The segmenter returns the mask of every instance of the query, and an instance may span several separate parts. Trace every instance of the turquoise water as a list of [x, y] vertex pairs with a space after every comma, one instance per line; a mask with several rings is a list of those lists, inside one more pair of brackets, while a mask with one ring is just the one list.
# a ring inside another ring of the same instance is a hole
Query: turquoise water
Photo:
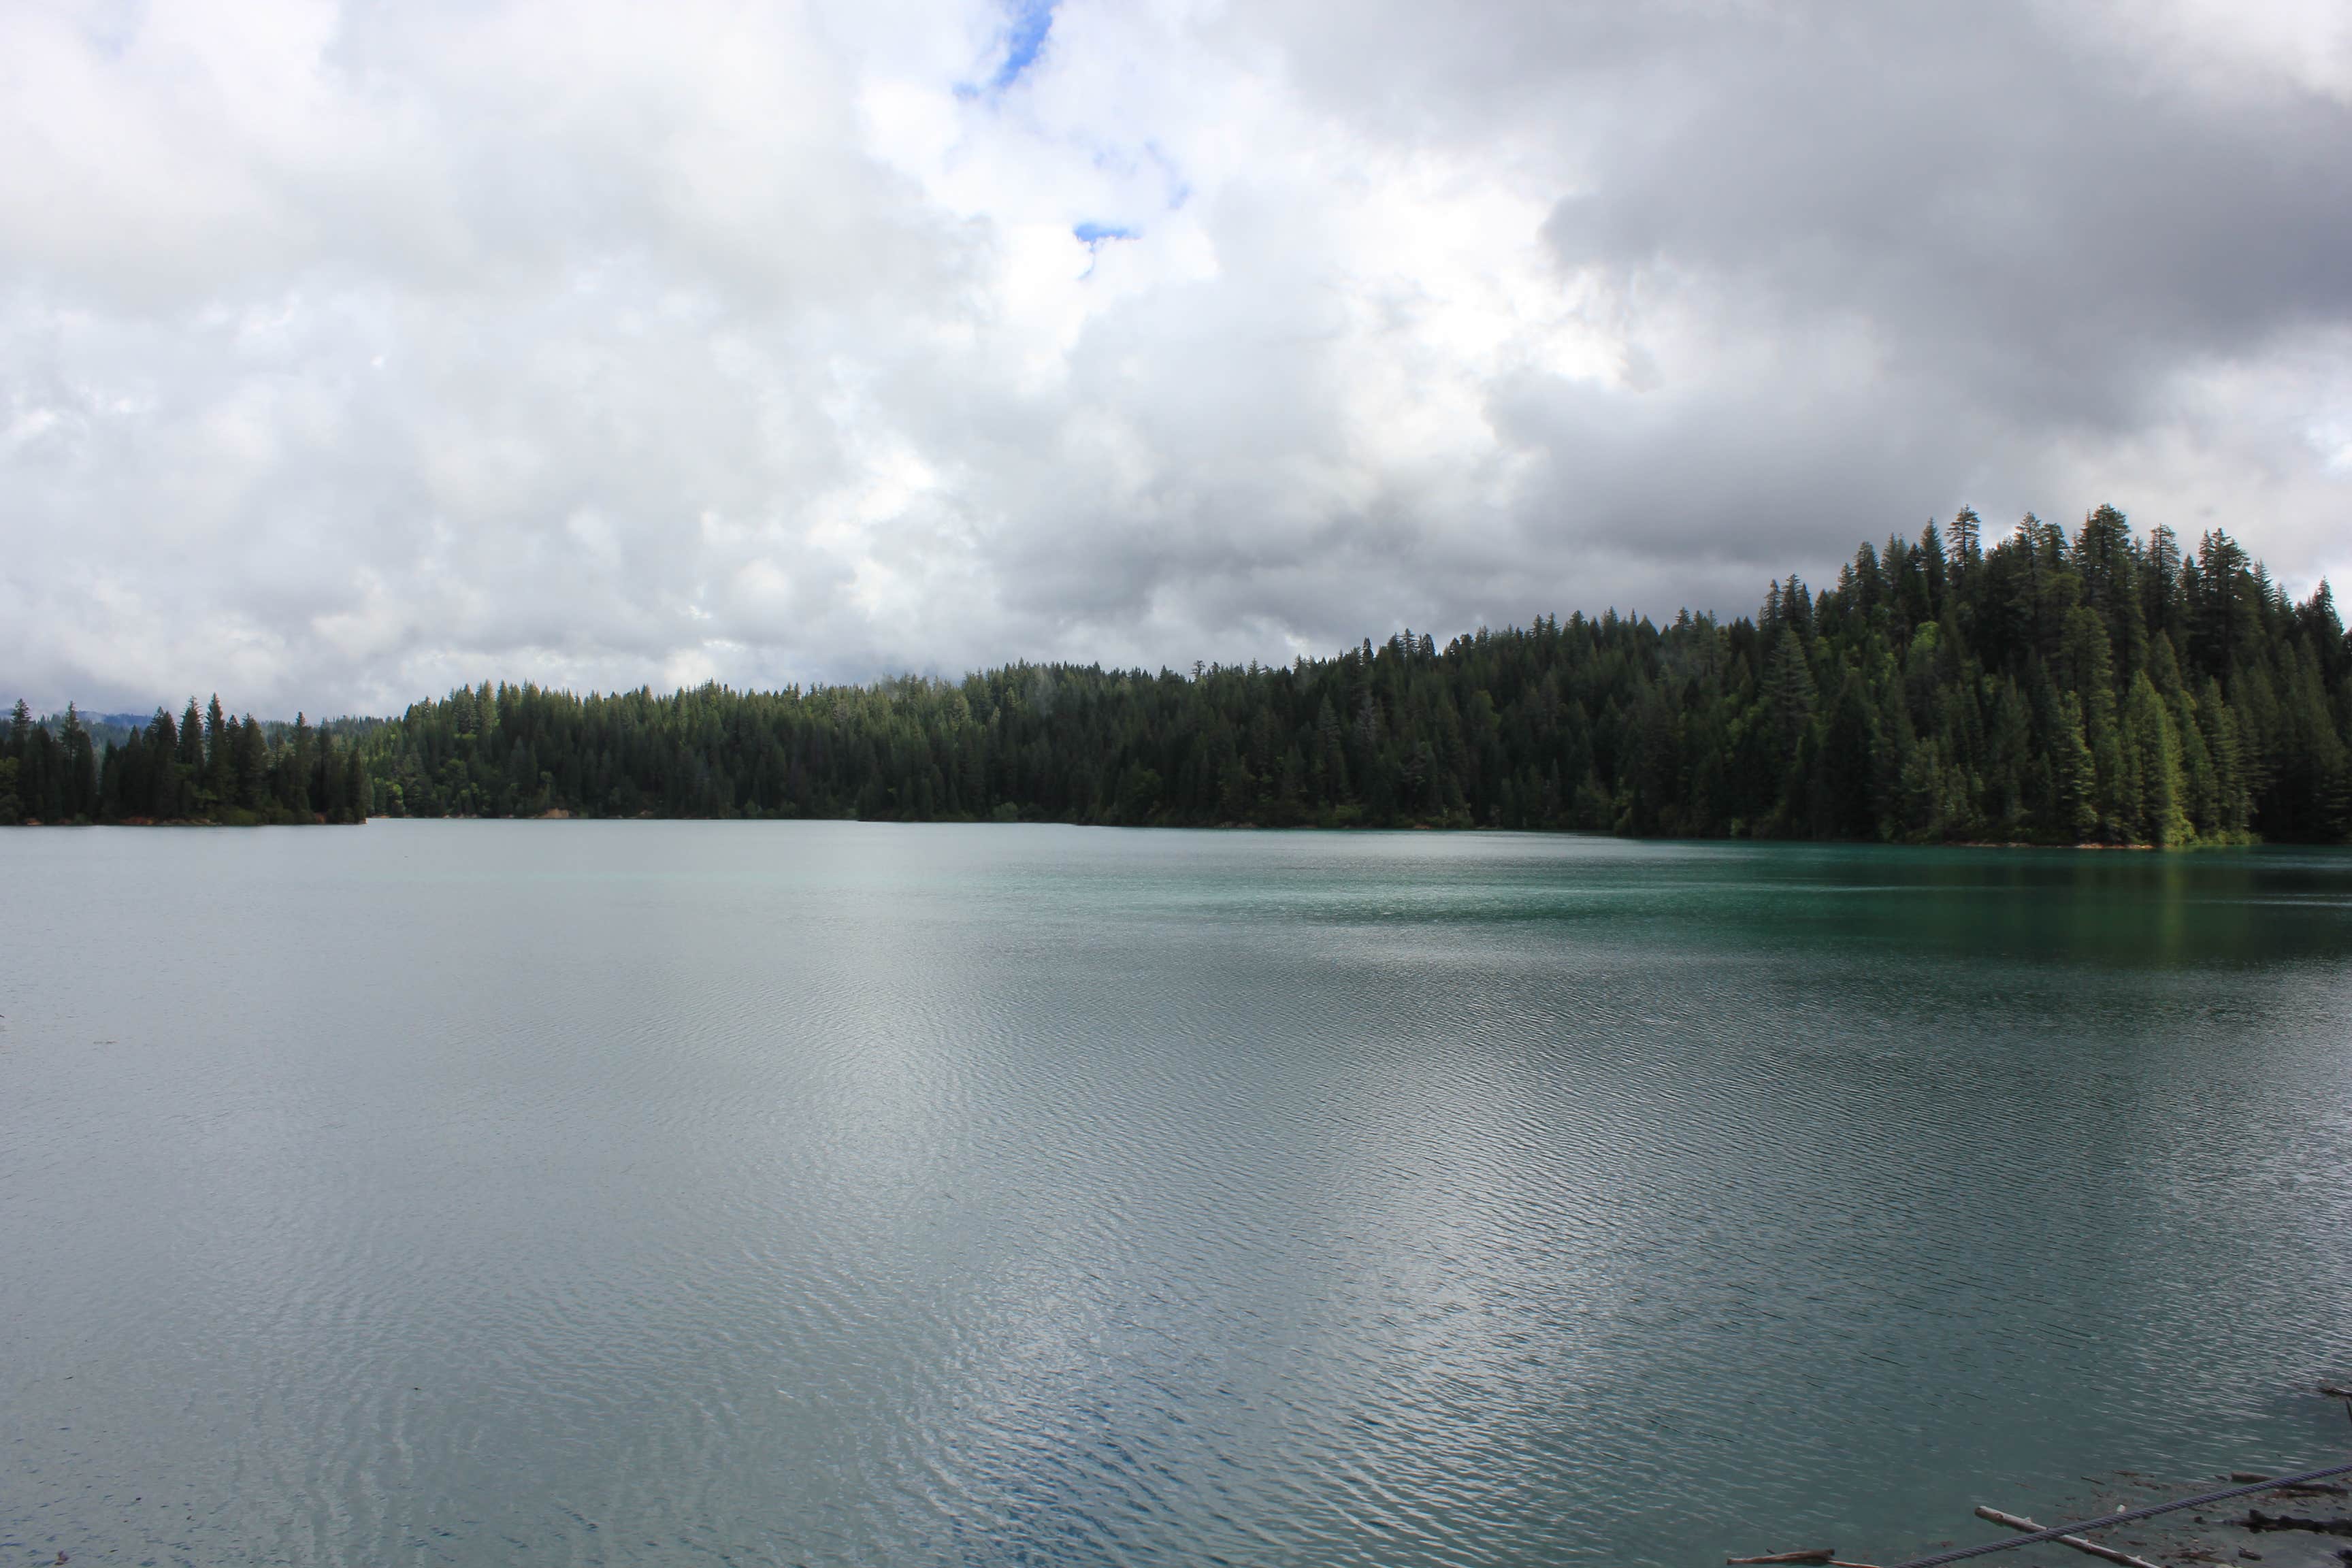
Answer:
[[121, 1563], [1676, 1564], [1831, 1542], [1868, 1562], [1987, 1534], [1969, 1505], [2041, 1506], [2084, 1475], [2317, 1464], [2352, 1447], [2341, 1411], [2307, 1390], [2352, 1373], [2352, 856], [2338, 852], [2147, 855], [1664, 845], [1506, 835], [1305, 835], [828, 824], [374, 823], [361, 830], [18, 830], [0, 841], [0, 1552]]

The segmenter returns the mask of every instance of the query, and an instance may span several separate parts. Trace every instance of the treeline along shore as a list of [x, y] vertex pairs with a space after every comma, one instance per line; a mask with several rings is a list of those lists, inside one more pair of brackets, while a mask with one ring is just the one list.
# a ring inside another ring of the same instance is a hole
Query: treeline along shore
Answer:
[[[193, 697], [179, 721], [160, 707], [145, 726], [125, 726], [121, 738], [99, 743], [71, 704], [60, 720], [36, 722], [25, 700], [16, 701], [0, 752], [0, 822], [253, 825], [363, 822], [372, 812], [369, 779], [357, 746], [299, 719], [291, 725], [228, 718], [215, 695], [201, 715]], [[365, 724], [344, 721], [341, 727], [356, 731]]]
[[316, 731], [164, 715], [104, 755], [18, 717], [0, 773], [0, 814], [58, 820], [355, 820], [362, 816], [838, 817], [1129, 824], [1590, 829], [1637, 836], [2179, 846], [2276, 840], [2343, 843], [2352, 832], [2352, 648], [2326, 584], [2299, 605], [2220, 531], [2187, 552], [2166, 529], [2141, 539], [2118, 511], [2101, 507], [2073, 534], [2031, 516], [1988, 549], [1974, 512], [1858, 552], [1818, 595], [1793, 577], [1772, 585], [1755, 617], [1556, 618], [1436, 641], [1408, 632], [1320, 660], [1153, 672], [1020, 664], [948, 681], [909, 678], [857, 687], [579, 696], [525, 684], [464, 688], [337, 740]]

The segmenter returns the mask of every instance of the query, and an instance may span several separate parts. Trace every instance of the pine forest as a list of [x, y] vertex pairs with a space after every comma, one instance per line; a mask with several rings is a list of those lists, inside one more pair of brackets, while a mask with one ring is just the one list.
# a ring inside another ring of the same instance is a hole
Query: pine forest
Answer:
[[2191, 552], [2163, 529], [2142, 540], [2113, 508], [2099, 508], [2072, 534], [2031, 516], [1988, 548], [1974, 512], [1858, 552], [1819, 594], [1793, 577], [1772, 584], [1753, 617], [1552, 618], [1436, 641], [1410, 632], [1288, 667], [1196, 667], [1188, 674], [1021, 663], [950, 681], [908, 677], [867, 686], [579, 696], [527, 684], [462, 688], [388, 721], [266, 725], [190, 706], [99, 746], [74, 714], [37, 722], [20, 702], [0, 753], [0, 820], [350, 822], [370, 816], [1031, 820], [1121, 825], [1585, 829], [1635, 836], [2160, 846], [2345, 841], [2352, 830], [2352, 649], [2326, 584], [2298, 605], [2225, 532], [2208, 532]]

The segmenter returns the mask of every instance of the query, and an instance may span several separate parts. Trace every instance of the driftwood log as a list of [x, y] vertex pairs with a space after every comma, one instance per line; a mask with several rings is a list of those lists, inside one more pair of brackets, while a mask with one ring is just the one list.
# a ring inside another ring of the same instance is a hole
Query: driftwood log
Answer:
[[[2055, 1538], [2057, 1542], [2087, 1554], [2132, 1568], [2160, 1568], [2158, 1564], [2078, 1535], [2062, 1535]], [[2038, 1532], [2043, 1528], [2032, 1520], [1979, 1504], [1975, 1510], [1977, 1516], [2022, 1533]]]

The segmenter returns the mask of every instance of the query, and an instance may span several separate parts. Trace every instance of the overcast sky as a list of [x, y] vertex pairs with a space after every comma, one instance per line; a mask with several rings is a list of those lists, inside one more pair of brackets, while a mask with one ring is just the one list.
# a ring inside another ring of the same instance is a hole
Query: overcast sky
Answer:
[[484, 675], [597, 688], [851, 679], [1042, 658], [1122, 664], [1288, 658], [1411, 626], [1442, 634], [1570, 609], [1749, 611], [1772, 574], [1827, 575], [1853, 544], [1973, 504], [1999, 529], [2028, 509], [2070, 522], [2104, 500], [2188, 535], [2226, 525], [2298, 591], [2352, 567], [2352, 16], [2337, 0], [1906, 5], [1375, 0], [730, 3], [0, 0], [0, 695], [115, 710], [212, 692], [255, 712], [382, 710]]

